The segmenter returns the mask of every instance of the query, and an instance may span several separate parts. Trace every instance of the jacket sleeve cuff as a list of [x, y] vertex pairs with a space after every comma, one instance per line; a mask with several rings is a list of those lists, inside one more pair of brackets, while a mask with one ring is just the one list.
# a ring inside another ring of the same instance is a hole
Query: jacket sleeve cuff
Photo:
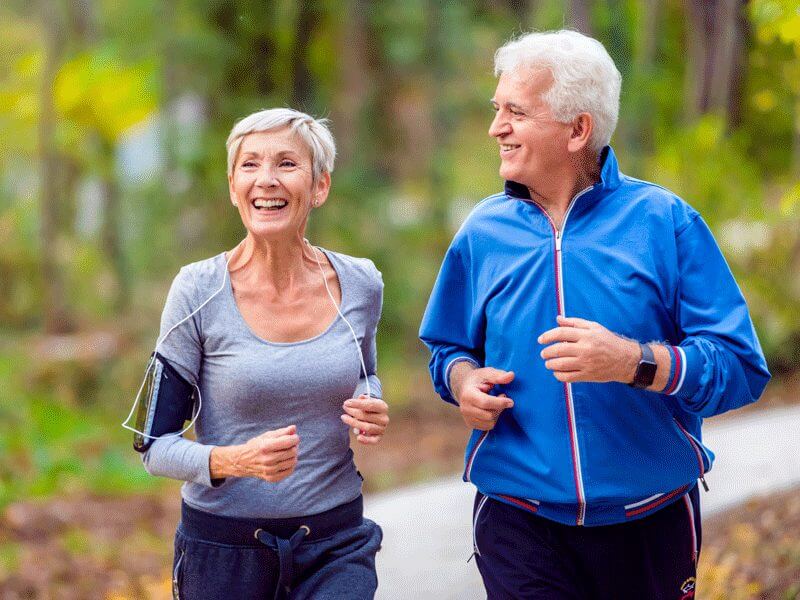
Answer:
[[[382, 385], [379, 379], [376, 375], [369, 375], [370, 395], [371, 397], [382, 398]], [[361, 377], [353, 393], [353, 397], [356, 398], [362, 394], [367, 395], [367, 380], [363, 377]]]
[[463, 353], [451, 357], [445, 368], [444, 375], [444, 384], [451, 399], [454, 404], [459, 405], [450, 387], [450, 376], [452, 368], [459, 362], [468, 362], [475, 366], [475, 368], [480, 368], [480, 364], [470, 355]]
[[704, 357], [695, 346], [669, 346], [674, 366], [671, 379], [663, 393], [689, 399], [696, 393], [700, 386], [704, 363]]
[[218, 478], [212, 479], [210, 471], [210, 457], [212, 450], [216, 447], [213, 445], [202, 445], [198, 444], [195, 455], [197, 460], [197, 465], [195, 469], [196, 475], [193, 479], [193, 481], [202, 485], [215, 488], [220, 486], [225, 482], [225, 478]]

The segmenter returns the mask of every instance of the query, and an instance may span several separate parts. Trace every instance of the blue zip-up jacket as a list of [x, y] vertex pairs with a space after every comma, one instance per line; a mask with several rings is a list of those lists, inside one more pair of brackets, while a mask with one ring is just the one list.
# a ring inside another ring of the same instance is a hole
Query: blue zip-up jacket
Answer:
[[[449, 388], [450, 369], [460, 359], [516, 373], [511, 384], [494, 387], [493, 394], [504, 392], [515, 401], [489, 432], [474, 430], [466, 448], [464, 477], [484, 494], [569, 525], [603, 525], [643, 517], [682, 497], [711, 467], [715, 455], [701, 443], [701, 419], [756, 401], [770, 377], [745, 301], [718, 246], [700, 215], [681, 199], [661, 187], [622, 175], [611, 147], [604, 148], [600, 182], [574, 197], [559, 232], [543, 208], [531, 199], [525, 187], [508, 181], [503, 192], [480, 201], [460, 229], [446, 254], [421, 325], [420, 336], [432, 353], [430, 369], [435, 389], [446, 401], [456, 403]], [[545, 366], [537, 336], [555, 326], [557, 314], [596, 321], [615, 333], [643, 342], [659, 341], [669, 346], [673, 359], [672, 377], [663, 393], [640, 390], [621, 383], [560, 383]]]

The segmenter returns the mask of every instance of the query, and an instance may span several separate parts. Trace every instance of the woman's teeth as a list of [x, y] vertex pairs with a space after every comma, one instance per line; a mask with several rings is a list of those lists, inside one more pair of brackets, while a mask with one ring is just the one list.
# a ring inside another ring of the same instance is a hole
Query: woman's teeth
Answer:
[[280, 199], [257, 199], [253, 201], [254, 207], [258, 209], [266, 209], [271, 210], [280, 209], [287, 205], [287, 201]]

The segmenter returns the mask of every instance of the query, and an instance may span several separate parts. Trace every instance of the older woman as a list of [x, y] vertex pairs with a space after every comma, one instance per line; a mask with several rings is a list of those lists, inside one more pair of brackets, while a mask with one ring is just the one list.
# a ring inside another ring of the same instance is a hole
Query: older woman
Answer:
[[184, 480], [181, 522], [176, 532], [173, 586], [175, 598], [372, 598], [376, 589], [375, 558], [382, 536], [379, 526], [362, 516], [361, 477], [354, 464], [348, 433], [353, 428], [359, 443], [376, 444], [389, 421], [376, 370], [375, 334], [381, 308], [383, 280], [371, 261], [313, 247], [303, 238], [309, 216], [327, 201], [335, 153], [334, 141], [324, 122], [290, 109], [271, 109], [252, 114], [235, 125], [227, 141], [230, 202], [237, 208], [248, 235], [233, 251], [183, 267], [171, 287], [162, 318], [162, 338], [156, 351], [199, 391], [203, 403], [196, 424], [196, 442], [177, 435], [156, 438], [143, 457], [148, 473]]

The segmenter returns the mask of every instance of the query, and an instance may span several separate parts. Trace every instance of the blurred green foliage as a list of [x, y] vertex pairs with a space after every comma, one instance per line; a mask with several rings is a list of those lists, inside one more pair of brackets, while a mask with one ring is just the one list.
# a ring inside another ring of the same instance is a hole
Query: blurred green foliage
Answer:
[[[0, 7], [0, 364], [0, 505], [19, 498], [71, 490], [126, 491], [154, 486], [129, 448], [130, 436], [118, 424], [126, 414], [158, 327], [160, 307], [178, 266], [231, 248], [243, 235], [241, 223], [227, 202], [224, 141], [235, 120], [263, 107], [292, 106], [330, 119], [340, 149], [330, 203], [316, 213], [308, 235], [317, 244], [375, 260], [387, 284], [380, 333], [380, 369], [392, 406], [411, 410], [418, 403], [435, 401], [423, 380], [427, 357], [415, 334], [442, 255], [457, 225], [479, 199], [498, 190], [496, 144], [485, 134], [491, 119], [492, 55], [496, 48], [520, 30], [579, 25], [561, 1], [530, 2], [347, 0], [278, 0], [74, 1], [28, 2], [9, 0]], [[621, 120], [614, 142], [625, 172], [669, 187], [699, 209], [714, 229], [749, 302], [771, 367], [779, 374], [797, 368], [800, 344], [800, 13], [795, 0], [752, 0], [739, 16], [748, 24], [737, 34], [744, 56], [728, 107], [689, 106], [694, 56], [685, 49], [694, 28], [688, 2], [617, 0], [613, 2], [571, 2], [587, 8], [587, 26], [608, 48], [624, 77]], [[78, 358], [52, 349], [61, 343], [77, 347]], [[47, 277], [41, 266], [47, 257], [58, 267]], [[110, 346], [92, 343], [92, 333], [105, 334]], [[57, 303], [61, 321], [47, 321]]]

